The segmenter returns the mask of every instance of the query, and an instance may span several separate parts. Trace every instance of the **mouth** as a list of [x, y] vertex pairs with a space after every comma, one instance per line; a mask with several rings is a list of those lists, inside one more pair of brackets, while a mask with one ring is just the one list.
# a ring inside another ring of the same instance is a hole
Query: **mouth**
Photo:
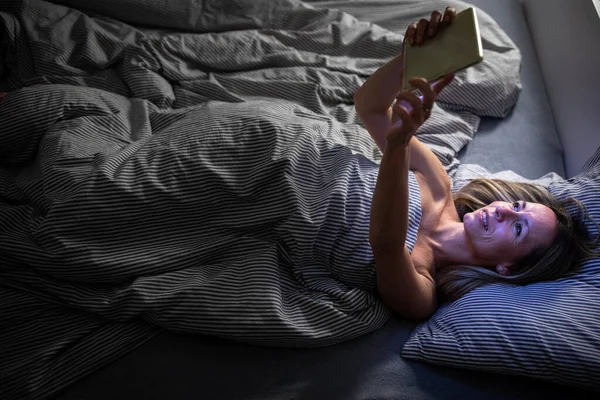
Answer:
[[482, 221], [484, 229], [485, 230], [487, 231], [489, 227], [488, 226], [488, 214], [486, 210], [483, 210], [481, 214], [482, 214]]

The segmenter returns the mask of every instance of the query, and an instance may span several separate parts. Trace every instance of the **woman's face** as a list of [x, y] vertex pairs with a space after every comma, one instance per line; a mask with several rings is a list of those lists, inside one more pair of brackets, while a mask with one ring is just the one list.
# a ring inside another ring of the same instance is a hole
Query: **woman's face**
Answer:
[[[520, 258], [525, 256], [540, 246], [549, 248], [555, 236], [557, 228], [557, 220], [555, 215], [549, 207], [541, 204], [522, 201], [511, 203], [499, 201], [465, 215], [463, 220], [465, 232], [477, 259], [486, 265], [494, 266], [499, 265], [509, 266]], [[502, 268], [499, 272], [503, 272]]]

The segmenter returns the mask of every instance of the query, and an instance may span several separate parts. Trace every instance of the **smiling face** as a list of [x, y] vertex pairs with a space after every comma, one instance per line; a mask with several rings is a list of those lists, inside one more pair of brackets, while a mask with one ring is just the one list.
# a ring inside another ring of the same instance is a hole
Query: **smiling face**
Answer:
[[[557, 219], [553, 211], [547, 206], [536, 203], [522, 201], [511, 203], [499, 201], [465, 215], [463, 220], [465, 232], [475, 256], [483, 265], [494, 266], [500, 265], [509, 266], [539, 247], [550, 247], [557, 231]], [[499, 272], [504, 273], [501, 267]]]

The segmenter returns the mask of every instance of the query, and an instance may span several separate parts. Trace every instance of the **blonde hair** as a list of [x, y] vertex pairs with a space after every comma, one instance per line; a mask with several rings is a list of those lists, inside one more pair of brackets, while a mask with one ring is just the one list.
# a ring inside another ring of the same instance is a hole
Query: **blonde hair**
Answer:
[[554, 280], [575, 270], [581, 258], [600, 255], [595, 249], [599, 236], [595, 240], [591, 240], [585, 227], [586, 220], [592, 221], [598, 232], [598, 224], [589, 216], [585, 207], [581, 202], [571, 198], [561, 201], [552, 196], [545, 188], [534, 184], [493, 179], [478, 178], [471, 181], [454, 195], [454, 202], [461, 221], [465, 214], [486, 206], [495, 201], [515, 202], [521, 200], [543, 204], [553, 211], [557, 219], [557, 233], [549, 248], [540, 247], [516, 262], [515, 269], [516, 273], [506, 276], [488, 268], [476, 266], [454, 266], [443, 268], [438, 273], [437, 286], [441, 302], [454, 301], [475, 289], [486, 284], [503, 282], [518, 285], [524, 285], [539, 281]]

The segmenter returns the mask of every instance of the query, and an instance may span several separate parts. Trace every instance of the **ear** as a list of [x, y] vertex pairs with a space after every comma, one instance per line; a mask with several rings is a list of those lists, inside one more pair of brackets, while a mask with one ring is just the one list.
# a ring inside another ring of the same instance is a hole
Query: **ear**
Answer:
[[506, 276], [510, 275], [510, 270], [512, 267], [512, 265], [506, 264], [500, 264], [496, 266], [496, 271], [501, 275]]

